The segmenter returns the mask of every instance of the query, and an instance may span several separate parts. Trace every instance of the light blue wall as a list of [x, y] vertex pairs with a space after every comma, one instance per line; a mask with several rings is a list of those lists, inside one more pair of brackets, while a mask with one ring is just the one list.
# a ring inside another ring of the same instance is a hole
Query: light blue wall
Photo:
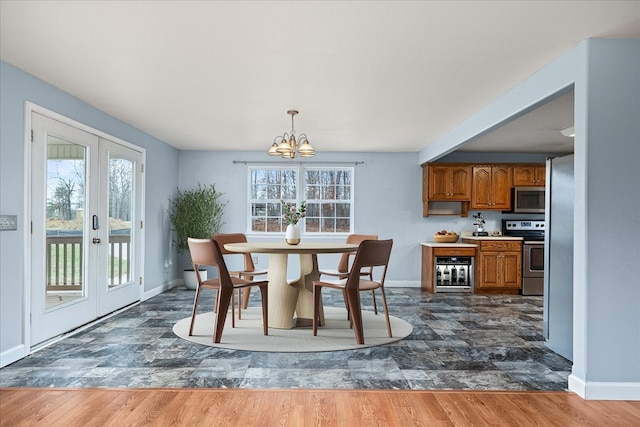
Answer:
[[165, 270], [163, 262], [168, 256], [168, 226], [166, 222], [166, 211], [168, 200], [177, 186], [178, 178], [178, 150], [98, 110], [70, 95], [4, 62], [0, 63], [0, 214], [18, 215], [18, 231], [0, 231], [0, 353], [3, 362], [24, 349], [24, 334], [23, 323], [25, 306], [24, 293], [25, 246], [24, 241], [25, 222], [28, 216], [24, 210], [25, 202], [25, 152], [24, 147], [25, 101], [29, 101], [111, 135], [146, 149], [146, 187], [145, 222], [146, 226], [144, 291], [151, 294], [166, 286], [168, 281], [175, 277], [175, 270]]
[[547, 157], [554, 157], [558, 154], [538, 154], [516, 153], [486, 153], [464, 152], [453, 152], [437, 160], [437, 162], [448, 162], [493, 163], [497, 163], [501, 162], [508, 163], [545, 163]]
[[575, 208], [584, 212], [584, 218], [576, 223], [576, 232], [581, 238], [577, 245], [585, 262], [578, 279], [584, 284], [577, 295], [585, 309], [576, 331], [581, 337], [577, 344], [589, 356], [575, 365], [575, 372], [585, 373], [578, 379], [591, 383], [636, 381], [636, 398], [640, 400], [640, 278], [629, 273], [638, 270], [640, 259], [640, 228], [638, 224], [640, 202], [640, 40], [590, 40], [586, 45], [583, 74], [575, 85], [584, 89], [584, 101], [576, 111], [576, 121], [584, 131], [576, 142], [584, 147], [576, 161], [582, 165], [575, 180], [583, 185]]
[[[308, 162], [332, 164], [336, 162], [365, 162], [354, 168], [355, 205], [354, 232], [365, 234], [376, 234], [381, 238], [395, 239], [386, 282], [388, 286], [419, 286], [421, 270], [421, 241], [433, 241], [432, 236], [437, 230], [473, 231], [473, 218], [462, 218], [458, 216], [438, 216], [422, 217], [422, 170], [418, 163], [417, 153], [381, 153], [321, 152]], [[270, 240], [285, 237], [263, 236], [249, 233], [247, 227], [247, 201], [248, 165], [233, 161], [256, 162], [263, 164], [291, 164], [286, 162], [274, 162], [262, 152], [182, 151], [180, 155], [179, 182], [182, 189], [193, 188], [199, 182], [206, 184], [214, 183], [228, 203], [225, 212], [223, 232], [245, 232], [251, 241]], [[501, 218], [511, 217], [500, 212], [484, 212], [487, 230], [501, 230]], [[339, 255], [321, 255], [319, 259], [320, 268], [337, 268]], [[290, 256], [288, 278], [294, 278], [299, 270], [296, 258]], [[259, 255], [257, 268], [266, 268], [269, 258], [265, 255]], [[315, 238], [326, 240], [344, 241], [345, 235], [333, 237], [324, 236]], [[230, 268], [240, 267], [240, 260], [228, 259]], [[531, 157], [515, 156], [513, 161], [535, 161]], [[189, 267], [186, 257], [180, 257], [179, 268]], [[473, 161], [477, 156], [465, 156], [465, 161]], [[545, 156], [535, 156], [536, 161], [543, 162]], [[315, 239], [308, 235], [302, 239]]]
[[[364, 161], [355, 167], [354, 181], [355, 193], [355, 233], [378, 234], [380, 238], [394, 238], [394, 245], [386, 283], [405, 286], [419, 286], [421, 250], [420, 241], [428, 240], [430, 235], [445, 226], [472, 229], [470, 219], [461, 220], [457, 217], [423, 218], [421, 200], [421, 171], [416, 153], [319, 153], [309, 162], [347, 162]], [[199, 181], [203, 183], [215, 183], [217, 189], [225, 194], [225, 199], [229, 202], [225, 212], [223, 232], [247, 232], [247, 200], [248, 166], [244, 164], [234, 164], [233, 160], [271, 163], [265, 152], [233, 152], [181, 151], [180, 156], [180, 175], [179, 180], [181, 188], [193, 188]], [[324, 255], [319, 258], [320, 268], [336, 268], [339, 256]], [[295, 258], [291, 256], [289, 274], [290, 279], [295, 276], [298, 266]], [[248, 235], [248, 238], [257, 241], [263, 239], [275, 239], [271, 236]], [[259, 256], [259, 268], [267, 267], [267, 257]], [[333, 238], [337, 241], [344, 241], [345, 235]]]

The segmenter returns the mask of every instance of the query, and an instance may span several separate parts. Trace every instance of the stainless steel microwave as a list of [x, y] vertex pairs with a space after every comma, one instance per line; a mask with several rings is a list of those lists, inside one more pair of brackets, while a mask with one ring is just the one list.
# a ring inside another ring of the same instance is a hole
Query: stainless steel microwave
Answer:
[[545, 213], [545, 187], [514, 187], [512, 190], [512, 207], [511, 212], [518, 213]]

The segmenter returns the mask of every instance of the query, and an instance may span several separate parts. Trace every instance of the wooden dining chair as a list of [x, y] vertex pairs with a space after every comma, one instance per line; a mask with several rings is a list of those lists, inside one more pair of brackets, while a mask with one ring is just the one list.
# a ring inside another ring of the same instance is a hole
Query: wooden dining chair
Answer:
[[[341, 290], [350, 312], [350, 321], [358, 344], [364, 344], [364, 338], [360, 300], [359, 292], [380, 289], [383, 303], [388, 335], [392, 338], [392, 332], [389, 317], [386, 296], [384, 289], [384, 282], [393, 243], [393, 239], [387, 240], [365, 240], [361, 242], [355, 256], [354, 262], [346, 280], [334, 281], [313, 281], [314, 316], [313, 321], [313, 335], [317, 336], [317, 330], [321, 300], [321, 292], [323, 287]], [[373, 280], [365, 279], [360, 273], [364, 268], [382, 267], [381, 275], [379, 280]]]
[[[202, 289], [211, 289], [216, 291], [214, 339], [214, 343], [219, 343], [221, 338], [228, 310], [230, 303], [232, 308], [232, 327], [235, 327], [235, 318], [232, 300], [235, 289], [247, 289], [251, 287], [258, 286], [261, 292], [264, 335], [268, 335], [268, 281], [252, 281], [236, 277], [231, 277], [227, 268], [219, 245], [214, 239], [200, 239], [188, 238], [188, 245], [198, 283], [195, 296], [189, 333], [190, 337], [193, 333], [194, 324], [200, 295]], [[219, 277], [202, 281], [199, 273], [199, 266], [212, 266], [216, 268]]]
[[[225, 249], [224, 245], [228, 243], [246, 243], [247, 239], [245, 233], [217, 233], [212, 237], [217, 241], [223, 255], [226, 256], [243, 256], [244, 266], [244, 270], [233, 270], [229, 272], [230, 275], [248, 280], [253, 280], [255, 276], [260, 276], [267, 275], [267, 269], [256, 269], [252, 258], [252, 254], [248, 253], [244, 253], [232, 252]], [[238, 290], [238, 318], [241, 319], [241, 310], [247, 308], [250, 294], [248, 290], [245, 292]]]
[[[339, 279], [345, 279], [348, 277], [350, 264], [350, 258], [356, 254], [356, 250], [355, 252], [342, 253], [337, 269], [323, 269], [319, 271], [321, 279], [323, 274], [324, 275], [335, 277]], [[346, 243], [349, 244], [359, 244], [365, 240], [378, 240], [378, 235], [358, 234], [351, 234], [347, 236]], [[373, 268], [369, 268], [361, 271], [361, 275], [369, 277], [369, 280], [373, 280], [372, 274]], [[377, 305], [375, 297], [375, 290], [372, 291], [374, 314], [378, 314]]]

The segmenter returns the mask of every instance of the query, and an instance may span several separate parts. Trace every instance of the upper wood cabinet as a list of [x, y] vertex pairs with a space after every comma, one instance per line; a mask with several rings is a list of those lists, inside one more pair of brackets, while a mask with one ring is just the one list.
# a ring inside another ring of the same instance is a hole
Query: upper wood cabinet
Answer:
[[471, 209], [488, 210], [509, 210], [511, 206], [512, 168], [510, 165], [477, 165], [472, 168], [473, 173], [472, 180], [472, 190]]
[[428, 199], [434, 201], [469, 201], [471, 198], [471, 167], [464, 165], [442, 166], [428, 165]]
[[[427, 163], [422, 165], [422, 188], [423, 216], [436, 215], [459, 215], [467, 218], [469, 209], [484, 210], [498, 210], [507, 211], [511, 209], [511, 188], [517, 186], [537, 186], [544, 187], [546, 182], [546, 164], [483, 164], [461, 163]], [[460, 208], [459, 212], [448, 211], [443, 213], [439, 207], [452, 205], [439, 202], [460, 202]]]
[[542, 187], [545, 186], [546, 180], [546, 165], [515, 165], [513, 168], [513, 186], [538, 186]]
[[422, 165], [422, 188], [423, 216], [427, 218], [430, 214], [430, 202], [460, 202], [460, 209], [459, 213], [436, 213], [439, 215], [459, 215], [463, 217], [468, 217], [469, 204], [471, 197], [471, 165], [465, 164], [438, 164], [430, 163]]

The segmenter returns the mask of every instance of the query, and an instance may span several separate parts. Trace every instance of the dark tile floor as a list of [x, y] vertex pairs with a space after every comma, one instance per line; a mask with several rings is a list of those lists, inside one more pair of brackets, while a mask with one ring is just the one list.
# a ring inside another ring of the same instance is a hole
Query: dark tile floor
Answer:
[[[175, 322], [190, 315], [193, 291], [173, 289], [62, 340], [0, 370], [0, 387], [195, 387], [359, 389], [565, 390], [572, 363], [544, 347], [542, 333], [542, 297], [518, 296], [487, 296], [463, 294], [429, 294], [415, 288], [387, 288], [390, 313], [411, 323], [415, 330], [405, 339], [389, 345], [346, 351], [312, 353], [269, 353], [226, 350], [195, 344], [178, 338], [171, 330]], [[327, 305], [344, 306], [340, 294], [326, 293], [324, 300]], [[251, 305], [258, 305], [259, 295], [253, 294]]]

